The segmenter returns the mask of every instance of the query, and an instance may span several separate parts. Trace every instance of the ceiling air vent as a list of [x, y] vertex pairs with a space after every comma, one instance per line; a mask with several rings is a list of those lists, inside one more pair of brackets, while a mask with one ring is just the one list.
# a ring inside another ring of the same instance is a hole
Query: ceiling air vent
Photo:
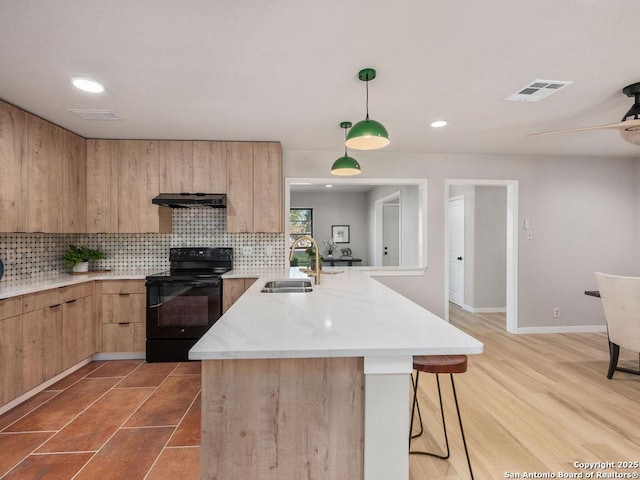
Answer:
[[120, 118], [109, 110], [83, 109], [67, 109], [84, 120], [121, 120]]
[[511, 94], [506, 100], [515, 101], [538, 102], [547, 97], [573, 83], [570, 81], [561, 81], [536, 79], [536, 80], [525, 86], [515, 93]]

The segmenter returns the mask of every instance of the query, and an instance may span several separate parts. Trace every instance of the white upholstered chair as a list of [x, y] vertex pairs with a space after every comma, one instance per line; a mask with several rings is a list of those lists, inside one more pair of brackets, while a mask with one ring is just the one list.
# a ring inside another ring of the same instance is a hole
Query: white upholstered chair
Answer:
[[620, 347], [636, 352], [640, 352], [640, 277], [628, 277], [611, 275], [597, 272], [595, 273], [606, 319], [609, 341], [610, 363], [607, 378], [611, 379], [616, 370], [640, 375], [640, 371], [633, 370], [617, 366]]

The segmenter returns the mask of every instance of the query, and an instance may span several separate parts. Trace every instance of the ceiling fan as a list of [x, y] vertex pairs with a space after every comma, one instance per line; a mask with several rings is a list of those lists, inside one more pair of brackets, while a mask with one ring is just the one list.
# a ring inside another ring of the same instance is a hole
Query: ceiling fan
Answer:
[[569, 133], [589, 130], [612, 129], [618, 129], [623, 139], [628, 142], [635, 145], [640, 146], [640, 82], [625, 86], [622, 92], [629, 97], [634, 97], [634, 104], [624, 116], [620, 122], [616, 123], [597, 126], [585, 127], [544, 132], [528, 135], [528, 137], [533, 137], [564, 133]]

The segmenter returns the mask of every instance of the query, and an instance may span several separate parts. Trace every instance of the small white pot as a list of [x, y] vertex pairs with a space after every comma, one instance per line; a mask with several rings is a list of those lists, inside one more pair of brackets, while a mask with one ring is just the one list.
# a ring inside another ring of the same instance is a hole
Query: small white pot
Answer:
[[77, 264], [73, 267], [72, 271], [76, 273], [81, 272], [87, 272], [89, 269], [89, 262], [83, 262], [78, 264]]

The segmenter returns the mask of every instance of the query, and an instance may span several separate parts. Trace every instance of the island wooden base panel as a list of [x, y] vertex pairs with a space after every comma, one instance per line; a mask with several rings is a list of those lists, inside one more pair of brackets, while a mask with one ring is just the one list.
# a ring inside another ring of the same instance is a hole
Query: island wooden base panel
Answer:
[[255, 480], [310, 479], [314, 480], [363, 479], [364, 425], [364, 375], [362, 358], [328, 358], [324, 359], [213, 360], [202, 361], [202, 414], [203, 422], [201, 463], [204, 480]]

